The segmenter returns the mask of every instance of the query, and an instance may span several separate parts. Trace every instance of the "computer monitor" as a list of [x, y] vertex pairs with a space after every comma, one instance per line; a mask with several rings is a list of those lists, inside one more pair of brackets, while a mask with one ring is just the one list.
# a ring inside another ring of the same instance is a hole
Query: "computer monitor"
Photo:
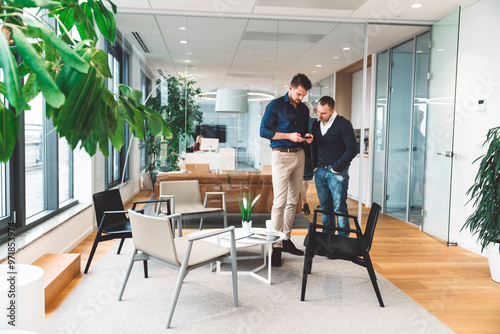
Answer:
[[219, 139], [217, 138], [202, 138], [201, 141], [200, 150], [203, 151], [218, 151], [219, 145]]

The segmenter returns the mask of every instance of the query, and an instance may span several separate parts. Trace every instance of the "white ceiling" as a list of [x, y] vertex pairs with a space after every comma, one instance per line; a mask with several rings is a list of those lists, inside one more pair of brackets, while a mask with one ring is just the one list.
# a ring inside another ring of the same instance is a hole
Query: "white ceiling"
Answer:
[[[314, 82], [326, 77], [363, 57], [363, 34], [365, 21], [378, 24], [369, 25], [368, 53], [381, 51], [427, 29], [425, 25], [435, 21], [459, 5], [465, 7], [479, 0], [307, 0], [113, 0], [118, 7], [117, 25], [128, 40], [142, 52], [142, 48], [131, 32], [138, 32], [151, 53], [144, 53], [147, 65], [157, 77], [159, 69], [166, 75], [173, 75], [186, 70], [197, 79], [199, 87], [206, 91], [212, 91], [218, 88], [240, 88], [281, 94], [295, 73], [303, 72]], [[422, 3], [422, 7], [414, 10], [409, 6], [416, 2]], [[394, 25], [394, 23], [412, 23], [420, 25]], [[350, 46], [348, 52], [342, 49]], [[188, 44], [180, 44], [181, 39]]]

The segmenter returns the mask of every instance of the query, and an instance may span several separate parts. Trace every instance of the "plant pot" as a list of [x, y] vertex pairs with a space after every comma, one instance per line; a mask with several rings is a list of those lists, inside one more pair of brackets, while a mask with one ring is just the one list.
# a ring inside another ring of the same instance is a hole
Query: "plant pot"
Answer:
[[490, 243], [486, 248], [490, 271], [492, 278], [495, 282], [500, 283], [500, 259], [499, 244], [497, 243]]
[[242, 221], [242, 227], [244, 232], [249, 235], [250, 233], [251, 235], [252, 222], [251, 220], [247, 222], [246, 221]]

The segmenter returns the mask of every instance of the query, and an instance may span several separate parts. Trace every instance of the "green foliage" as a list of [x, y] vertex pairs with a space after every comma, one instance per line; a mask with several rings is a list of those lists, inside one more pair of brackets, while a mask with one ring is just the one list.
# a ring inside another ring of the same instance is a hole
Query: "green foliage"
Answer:
[[[155, 98], [150, 98], [147, 102], [147, 106], [161, 114], [168, 126], [172, 134], [171, 138], [166, 138], [167, 156], [167, 160], [168, 170], [178, 170], [178, 165], [177, 167], [181, 142], [184, 143], [187, 137], [194, 137], [195, 130], [194, 125], [199, 124], [202, 120], [202, 113], [199, 106], [194, 98], [196, 95], [201, 93], [201, 88], [195, 88], [196, 81], [186, 73], [167, 78], [168, 104], [165, 106], [161, 106], [161, 92], [157, 94]], [[157, 84], [161, 83], [158, 79]]]
[[242, 217], [242, 221], [247, 222], [251, 220], [252, 209], [255, 204], [260, 197], [260, 195], [259, 194], [256, 198], [252, 199], [252, 195], [249, 191], [249, 193], [243, 193], [242, 197], [238, 199], [240, 209]]
[[474, 184], [467, 190], [467, 195], [472, 198], [468, 202], [473, 201], [475, 211], [467, 219], [462, 229], [467, 228], [472, 234], [477, 234], [483, 250], [488, 244], [500, 241], [500, 127], [495, 127], [488, 131], [486, 140], [483, 144], [484, 147], [489, 143], [488, 149], [486, 154], [477, 158], [474, 162], [481, 160]]
[[[110, 43], [114, 43], [116, 36], [116, 25], [114, 15], [117, 7], [110, 1], [113, 13], [104, 6], [103, 0], [89, 0], [81, 2], [74, 0], [7, 0], [5, 5], [0, 7], [0, 22], [2, 29], [0, 36], [0, 65], [4, 73], [4, 79], [0, 84], [0, 93], [4, 94], [12, 111], [0, 103], [0, 162], [7, 162], [12, 154], [19, 131], [19, 115], [25, 110], [30, 109], [28, 103], [41, 92], [46, 100], [46, 117], [52, 119], [55, 129], [61, 137], [65, 137], [73, 149], [80, 145], [91, 155], [95, 155], [98, 145], [104, 156], [108, 155], [108, 139], [118, 151], [124, 143], [123, 129], [125, 120], [134, 134], [143, 140], [146, 133], [146, 123], [152, 136], [162, 135], [170, 139], [171, 134], [163, 118], [159, 114], [140, 103], [141, 92], [126, 86], [120, 86], [121, 95], [116, 97], [107, 89], [106, 80], [111, 78], [106, 52], [95, 48], [97, 37], [94, 22], [102, 34]], [[46, 20], [53, 17], [59, 25], [60, 32], [56, 33]], [[74, 26], [79, 33], [82, 41], [71, 38], [68, 33]], [[24, 8], [40, 8], [39, 16], [34, 17]], [[20, 79], [28, 75], [23, 87]], [[15, 54], [20, 56], [20, 63], [16, 62]]]

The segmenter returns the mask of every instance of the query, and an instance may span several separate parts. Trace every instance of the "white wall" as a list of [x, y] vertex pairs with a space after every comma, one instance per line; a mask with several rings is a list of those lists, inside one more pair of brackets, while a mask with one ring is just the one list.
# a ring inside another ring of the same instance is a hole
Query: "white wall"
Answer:
[[[483, 0], [463, 10], [461, 17], [458, 64], [457, 95], [454, 147], [455, 158], [453, 168], [450, 226], [451, 240], [457, 240], [459, 246], [478, 252], [481, 248], [476, 243], [476, 237], [471, 236], [469, 232], [460, 230], [466, 219], [473, 212], [472, 204], [467, 204], [468, 198], [465, 194], [467, 190], [473, 183], [477, 170], [477, 163], [472, 165], [473, 161], [486, 151], [480, 147], [488, 129], [500, 125], [500, 68], [498, 64], [498, 56], [500, 52], [500, 45], [497, 41], [500, 28], [500, 2], [496, 0]], [[486, 111], [478, 112], [475, 107], [478, 99], [486, 99]]]

